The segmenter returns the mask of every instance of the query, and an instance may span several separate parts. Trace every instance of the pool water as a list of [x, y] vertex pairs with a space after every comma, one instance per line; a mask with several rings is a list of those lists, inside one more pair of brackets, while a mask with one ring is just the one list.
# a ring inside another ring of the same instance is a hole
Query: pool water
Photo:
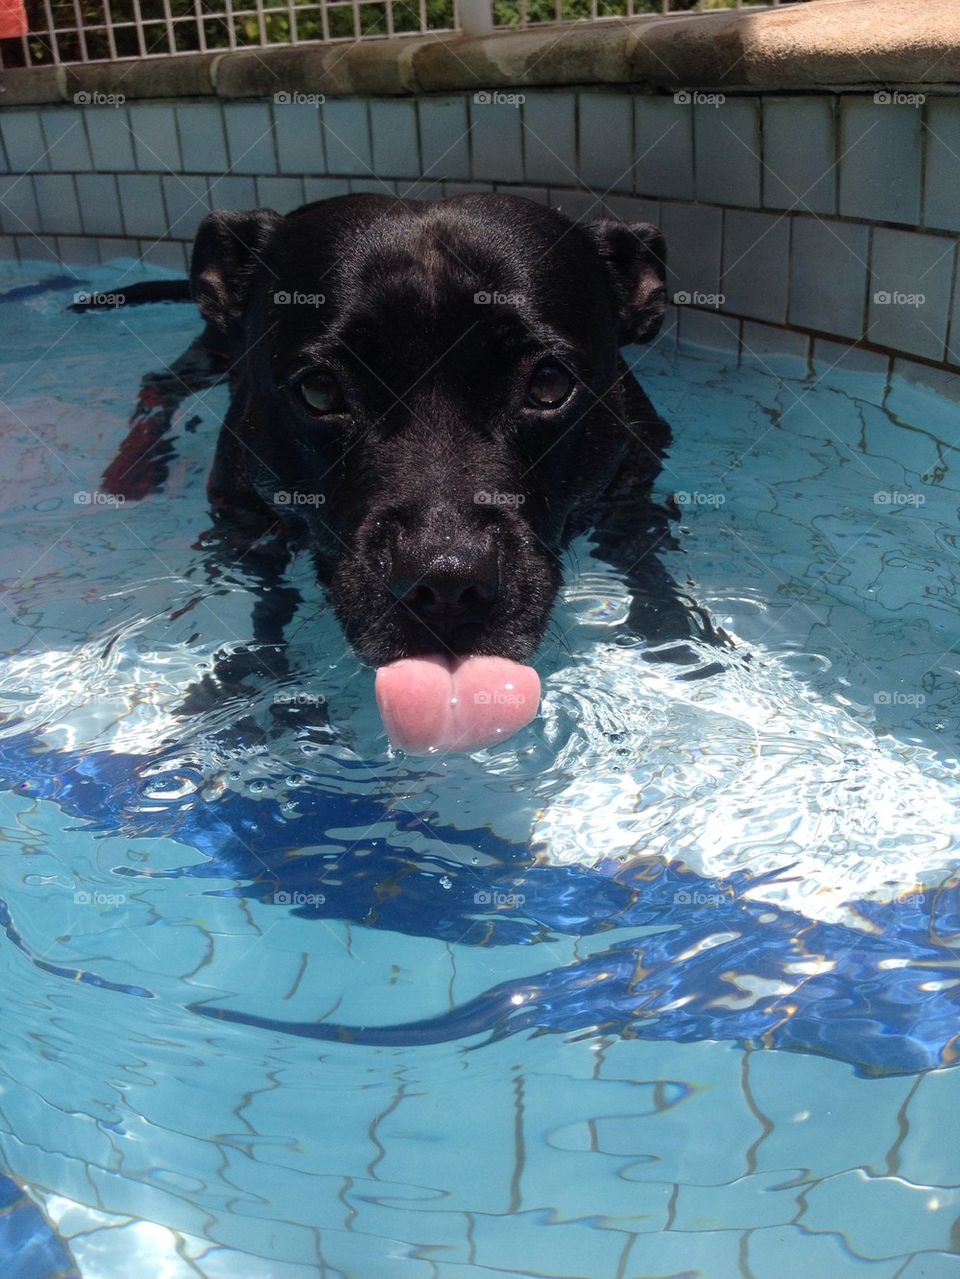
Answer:
[[627, 631], [625, 585], [580, 542], [541, 657], [543, 715], [514, 739], [470, 757], [411, 759], [389, 751], [372, 698], [372, 675], [350, 653], [301, 562], [291, 574], [308, 601], [291, 628], [291, 672], [234, 703], [188, 717], [177, 708], [218, 651], [249, 639], [251, 589], [241, 567], [211, 582], [196, 541], [207, 526], [204, 481], [226, 392], [215, 389], [184, 405], [165, 491], [124, 505], [104, 501], [97, 481], [124, 436], [141, 375], [176, 357], [199, 327], [190, 307], [165, 305], [93, 316], [64, 312], [76, 290], [118, 291], [130, 263], [79, 271], [5, 265], [1, 274], [3, 466], [0, 470], [0, 929], [0, 1160], [5, 1277], [212, 1279], [473, 1279], [480, 1276], [939, 1279], [960, 1274], [960, 1080], [956, 1069], [960, 931], [958, 733], [956, 404], [825, 344], [814, 367], [782, 354], [635, 351], [637, 374], [676, 435], [657, 493], [676, 499], [680, 519], [662, 561], [737, 641], [713, 676], [690, 680]]

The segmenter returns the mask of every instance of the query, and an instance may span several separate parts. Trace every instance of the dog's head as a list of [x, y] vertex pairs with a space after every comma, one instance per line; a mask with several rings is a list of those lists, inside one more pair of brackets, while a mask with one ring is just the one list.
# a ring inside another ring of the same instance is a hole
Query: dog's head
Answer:
[[225, 341], [235, 364], [230, 429], [240, 442], [250, 483], [279, 516], [298, 519], [308, 530], [320, 573], [350, 642], [373, 665], [437, 652], [528, 659], [541, 641], [560, 581], [559, 553], [645, 429], [628, 411], [618, 347], [656, 334], [665, 309], [663, 240], [654, 226], [601, 220], [581, 227], [534, 202], [502, 195], [471, 195], [430, 203], [360, 195], [335, 198], [283, 216], [264, 210], [209, 215], [197, 236], [192, 269], [193, 290], [203, 315]]

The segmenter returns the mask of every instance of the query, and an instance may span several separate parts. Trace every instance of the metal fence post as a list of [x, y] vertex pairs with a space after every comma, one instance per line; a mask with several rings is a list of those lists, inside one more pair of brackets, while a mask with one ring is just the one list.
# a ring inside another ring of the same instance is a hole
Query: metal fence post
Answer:
[[461, 29], [465, 35], [481, 35], [493, 32], [492, 0], [460, 0], [460, 11]]

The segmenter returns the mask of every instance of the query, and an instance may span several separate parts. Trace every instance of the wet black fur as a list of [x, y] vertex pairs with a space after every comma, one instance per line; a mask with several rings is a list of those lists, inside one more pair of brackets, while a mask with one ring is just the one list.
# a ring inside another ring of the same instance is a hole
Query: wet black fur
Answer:
[[[246, 564], [263, 573], [255, 639], [278, 650], [297, 598], [277, 577], [291, 549], [307, 547], [348, 639], [365, 663], [380, 664], [400, 657], [442, 651], [531, 659], [543, 637], [562, 577], [561, 554], [572, 538], [594, 525], [599, 552], [618, 565], [636, 592], [633, 623], [654, 641], [702, 632], [702, 614], [691, 612], [653, 553], [668, 536], [666, 513], [648, 498], [671, 433], [619, 356], [620, 346], [653, 338], [665, 311], [665, 249], [656, 227], [603, 220], [578, 226], [547, 207], [511, 196], [476, 194], [429, 203], [362, 194], [312, 204], [283, 217], [269, 210], [211, 213], [199, 229], [193, 253], [190, 290], [207, 324], [193, 350], [207, 353], [212, 379], [228, 377], [231, 395], [208, 485], [220, 540], [248, 547]], [[468, 579], [480, 562], [492, 567], [498, 586], [494, 600], [469, 625], [434, 627], [397, 596], [396, 580], [427, 580], [440, 564]], [[575, 391], [561, 408], [542, 411], [526, 403], [529, 374], [544, 356], [560, 360], [576, 375]], [[317, 367], [334, 371], [344, 389], [346, 411], [319, 419], [306, 408], [297, 388], [300, 375]], [[162, 421], [155, 442], [123, 474], [154, 467], [154, 484], [165, 470]], [[283, 497], [307, 494], [296, 506]]]

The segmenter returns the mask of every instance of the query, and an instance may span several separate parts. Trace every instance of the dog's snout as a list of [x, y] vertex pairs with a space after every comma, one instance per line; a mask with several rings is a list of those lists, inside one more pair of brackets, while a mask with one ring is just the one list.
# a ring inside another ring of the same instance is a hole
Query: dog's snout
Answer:
[[500, 591], [497, 548], [492, 538], [437, 544], [401, 537], [393, 556], [393, 569], [390, 586], [394, 596], [410, 611], [425, 621], [442, 625], [484, 622]]
[[406, 604], [419, 613], [426, 615], [456, 617], [478, 613], [489, 608], [496, 598], [498, 583], [492, 576], [474, 576], [468, 568], [461, 568], [458, 561], [457, 567], [451, 568], [445, 564], [433, 570], [421, 580], [399, 579], [394, 582], [394, 593]]

